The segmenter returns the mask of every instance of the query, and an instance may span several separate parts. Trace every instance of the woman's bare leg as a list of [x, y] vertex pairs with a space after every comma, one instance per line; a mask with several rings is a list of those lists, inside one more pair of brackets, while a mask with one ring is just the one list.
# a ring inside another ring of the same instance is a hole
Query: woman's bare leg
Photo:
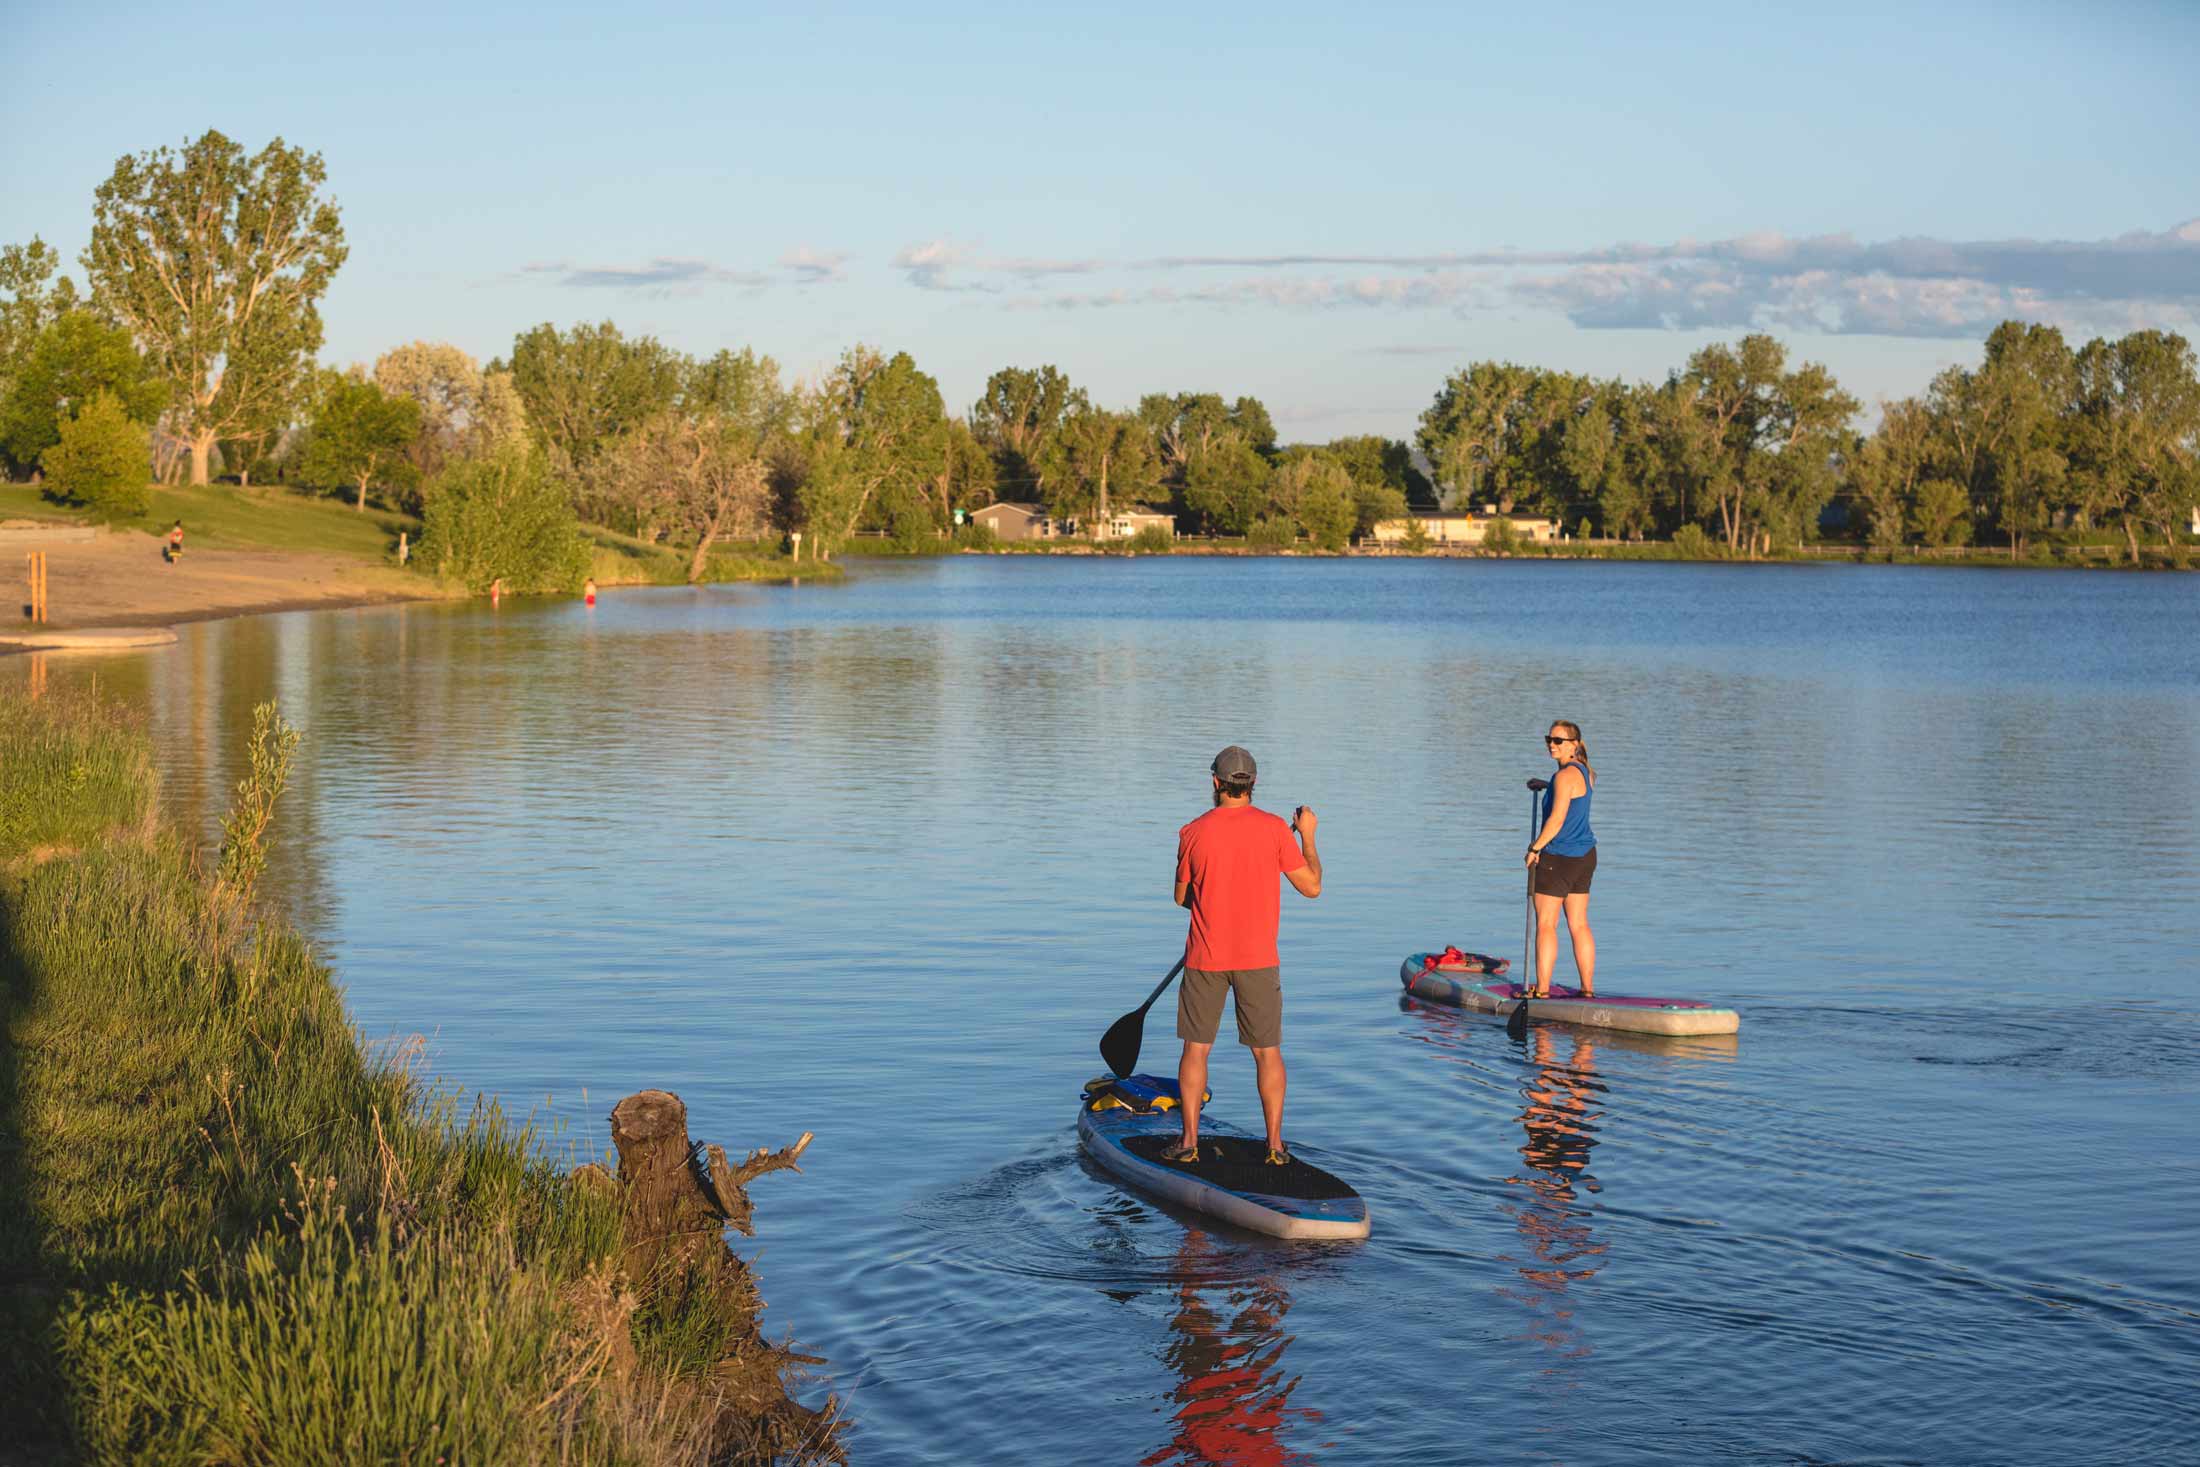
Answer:
[[1547, 994], [1555, 961], [1557, 924], [1562, 907], [1561, 898], [1535, 893], [1534, 898], [1537, 933], [1534, 991], [1538, 994]]
[[1569, 931], [1581, 987], [1585, 996], [1593, 993], [1596, 961], [1595, 941], [1588, 916], [1589, 894], [1582, 892], [1568, 894], [1563, 900], [1563, 907]]

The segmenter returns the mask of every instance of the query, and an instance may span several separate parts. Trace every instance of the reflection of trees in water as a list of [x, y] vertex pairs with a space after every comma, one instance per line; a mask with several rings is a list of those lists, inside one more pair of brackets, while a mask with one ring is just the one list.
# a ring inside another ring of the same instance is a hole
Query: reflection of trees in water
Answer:
[[1221, 1464], [1225, 1467], [1273, 1467], [1310, 1460], [1290, 1448], [1285, 1438], [1293, 1424], [1319, 1422], [1320, 1412], [1288, 1404], [1300, 1377], [1285, 1377], [1281, 1360], [1292, 1339], [1281, 1327], [1291, 1299], [1278, 1274], [1264, 1272], [1252, 1277], [1218, 1275], [1214, 1242], [1195, 1227], [1187, 1231], [1174, 1264], [1176, 1308], [1170, 1320], [1171, 1338], [1162, 1355], [1179, 1379], [1170, 1394], [1175, 1425], [1168, 1443], [1142, 1460], [1141, 1467], [1165, 1467]]
[[[1522, 1284], [1511, 1292], [1538, 1317], [1529, 1334], [1564, 1360], [1585, 1357], [1592, 1347], [1582, 1338], [1568, 1294], [1570, 1287], [1595, 1275], [1607, 1246], [1593, 1238], [1594, 1205], [1583, 1196], [1602, 1190], [1588, 1169], [1601, 1111], [1593, 1108], [1605, 1088], [1596, 1071], [1594, 1044], [1583, 1036], [1558, 1037], [1549, 1025], [1532, 1028], [1528, 1056], [1533, 1067], [1523, 1088], [1524, 1172], [1506, 1180], [1521, 1190], [1510, 1207], [1527, 1251], [1518, 1268]], [[1566, 1060], [1557, 1058], [1562, 1045], [1571, 1045]]]

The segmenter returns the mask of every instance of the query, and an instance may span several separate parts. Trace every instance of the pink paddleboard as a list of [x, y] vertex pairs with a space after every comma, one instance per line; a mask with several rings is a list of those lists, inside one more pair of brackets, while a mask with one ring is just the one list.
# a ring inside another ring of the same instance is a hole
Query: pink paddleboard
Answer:
[[[1598, 993], [1592, 997], [1554, 983], [1551, 997], [1532, 1002], [1531, 1014], [1549, 1020], [1642, 1033], [1678, 1035], [1724, 1034], [1737, 1032], [1741, 1018], [1736, 1011], [1696, 999]], [[1511, 1014], [1524, 990], [1510, 978], [1497, 974], [1463, 971], [1431, 964], [1432, 954], [1416, 953], [1406, 959], [1399, 974], [1406, 991], [1415, 998], [1503, 1016]]]

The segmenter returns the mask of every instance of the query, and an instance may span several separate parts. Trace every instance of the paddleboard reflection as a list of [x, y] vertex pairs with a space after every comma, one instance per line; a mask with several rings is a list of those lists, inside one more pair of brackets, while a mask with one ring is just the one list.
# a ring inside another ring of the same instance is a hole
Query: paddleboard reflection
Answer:
[[1596, 1043], [1578, 1031], [1563, 1035], [1541, 1025], [1532, 1030], [1526, 1042], [1529, 1070], [1522, 1086], [1523, 1168], [1505, 1182], [1516, 1191], [1508, 1205], [1526, 1252], [1516, 1262], [1520, 1284], [1500, 1290], [1528, 1308], [1531, 1320], [1526, 1337], [1544, 1346], [1559, 1361], [1587, 1358], [1592, 1348], [1580, 1330], [1568, 1291], [1596, 1275], [1607, 1249], [1594, 1235], [1595, 1204], [1587, 1199], [1602, 1190], [1590, 1167], [1606, 1087], [1596, 1069]]

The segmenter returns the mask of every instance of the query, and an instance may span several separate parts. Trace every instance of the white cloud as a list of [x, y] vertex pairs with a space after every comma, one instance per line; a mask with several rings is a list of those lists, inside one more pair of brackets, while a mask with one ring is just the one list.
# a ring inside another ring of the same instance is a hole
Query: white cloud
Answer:
[[[1572, 250], [1499, 250], [1406, 254], [1300, 253], [1159, 256], [1122, 262], [991, 259], [943, 239], [903, 250], [894, 262], [923, 288], [999, 290], [1017, 307], [1079, 309], [1197, 304], [1290, 310], [1367, 309], [1473, 311], [1525, 306], [1556, 310], [1583, 329], [1777, 329], [1890, 336], [1967, 338], [2012, 315], [2098, 329], [2200, 321], [2200, 219], [2170, 229], [2089, 241], [1897, 239], [1867, 243], [1845, 233], [1793, 237], [1765, 230], [1725, 239], [1616, 243]], [[1239, 272], [1236, 277], [1182, 286], [1127, 283], [1079, 292], [1017, 294], [1002, 279], [1029, 287], [1048, 275], [1111, 273], [1138, 276]], [[992, 283], [968, 283], [970, 273], [994, 276]]]
[[553, 276], [555, 285], [579, 289], [621, 289], [661, 295], [689, 293], [711, 284], [758, 286], [770, 283], [770, 277], [760, 273], [737, 270], [700, 260], [659, 257], [637, 266], [579, 266], [566, 262], [533, 263], [520, 267], [520, 274]]
[[801, 284], [838, 283], [847, 279], [845, 265], [851, 257], [847, 252], [817, 250], [807, 245], [800, 245], [786, 251], [777, 262], [781, 268], [793, 274]]

